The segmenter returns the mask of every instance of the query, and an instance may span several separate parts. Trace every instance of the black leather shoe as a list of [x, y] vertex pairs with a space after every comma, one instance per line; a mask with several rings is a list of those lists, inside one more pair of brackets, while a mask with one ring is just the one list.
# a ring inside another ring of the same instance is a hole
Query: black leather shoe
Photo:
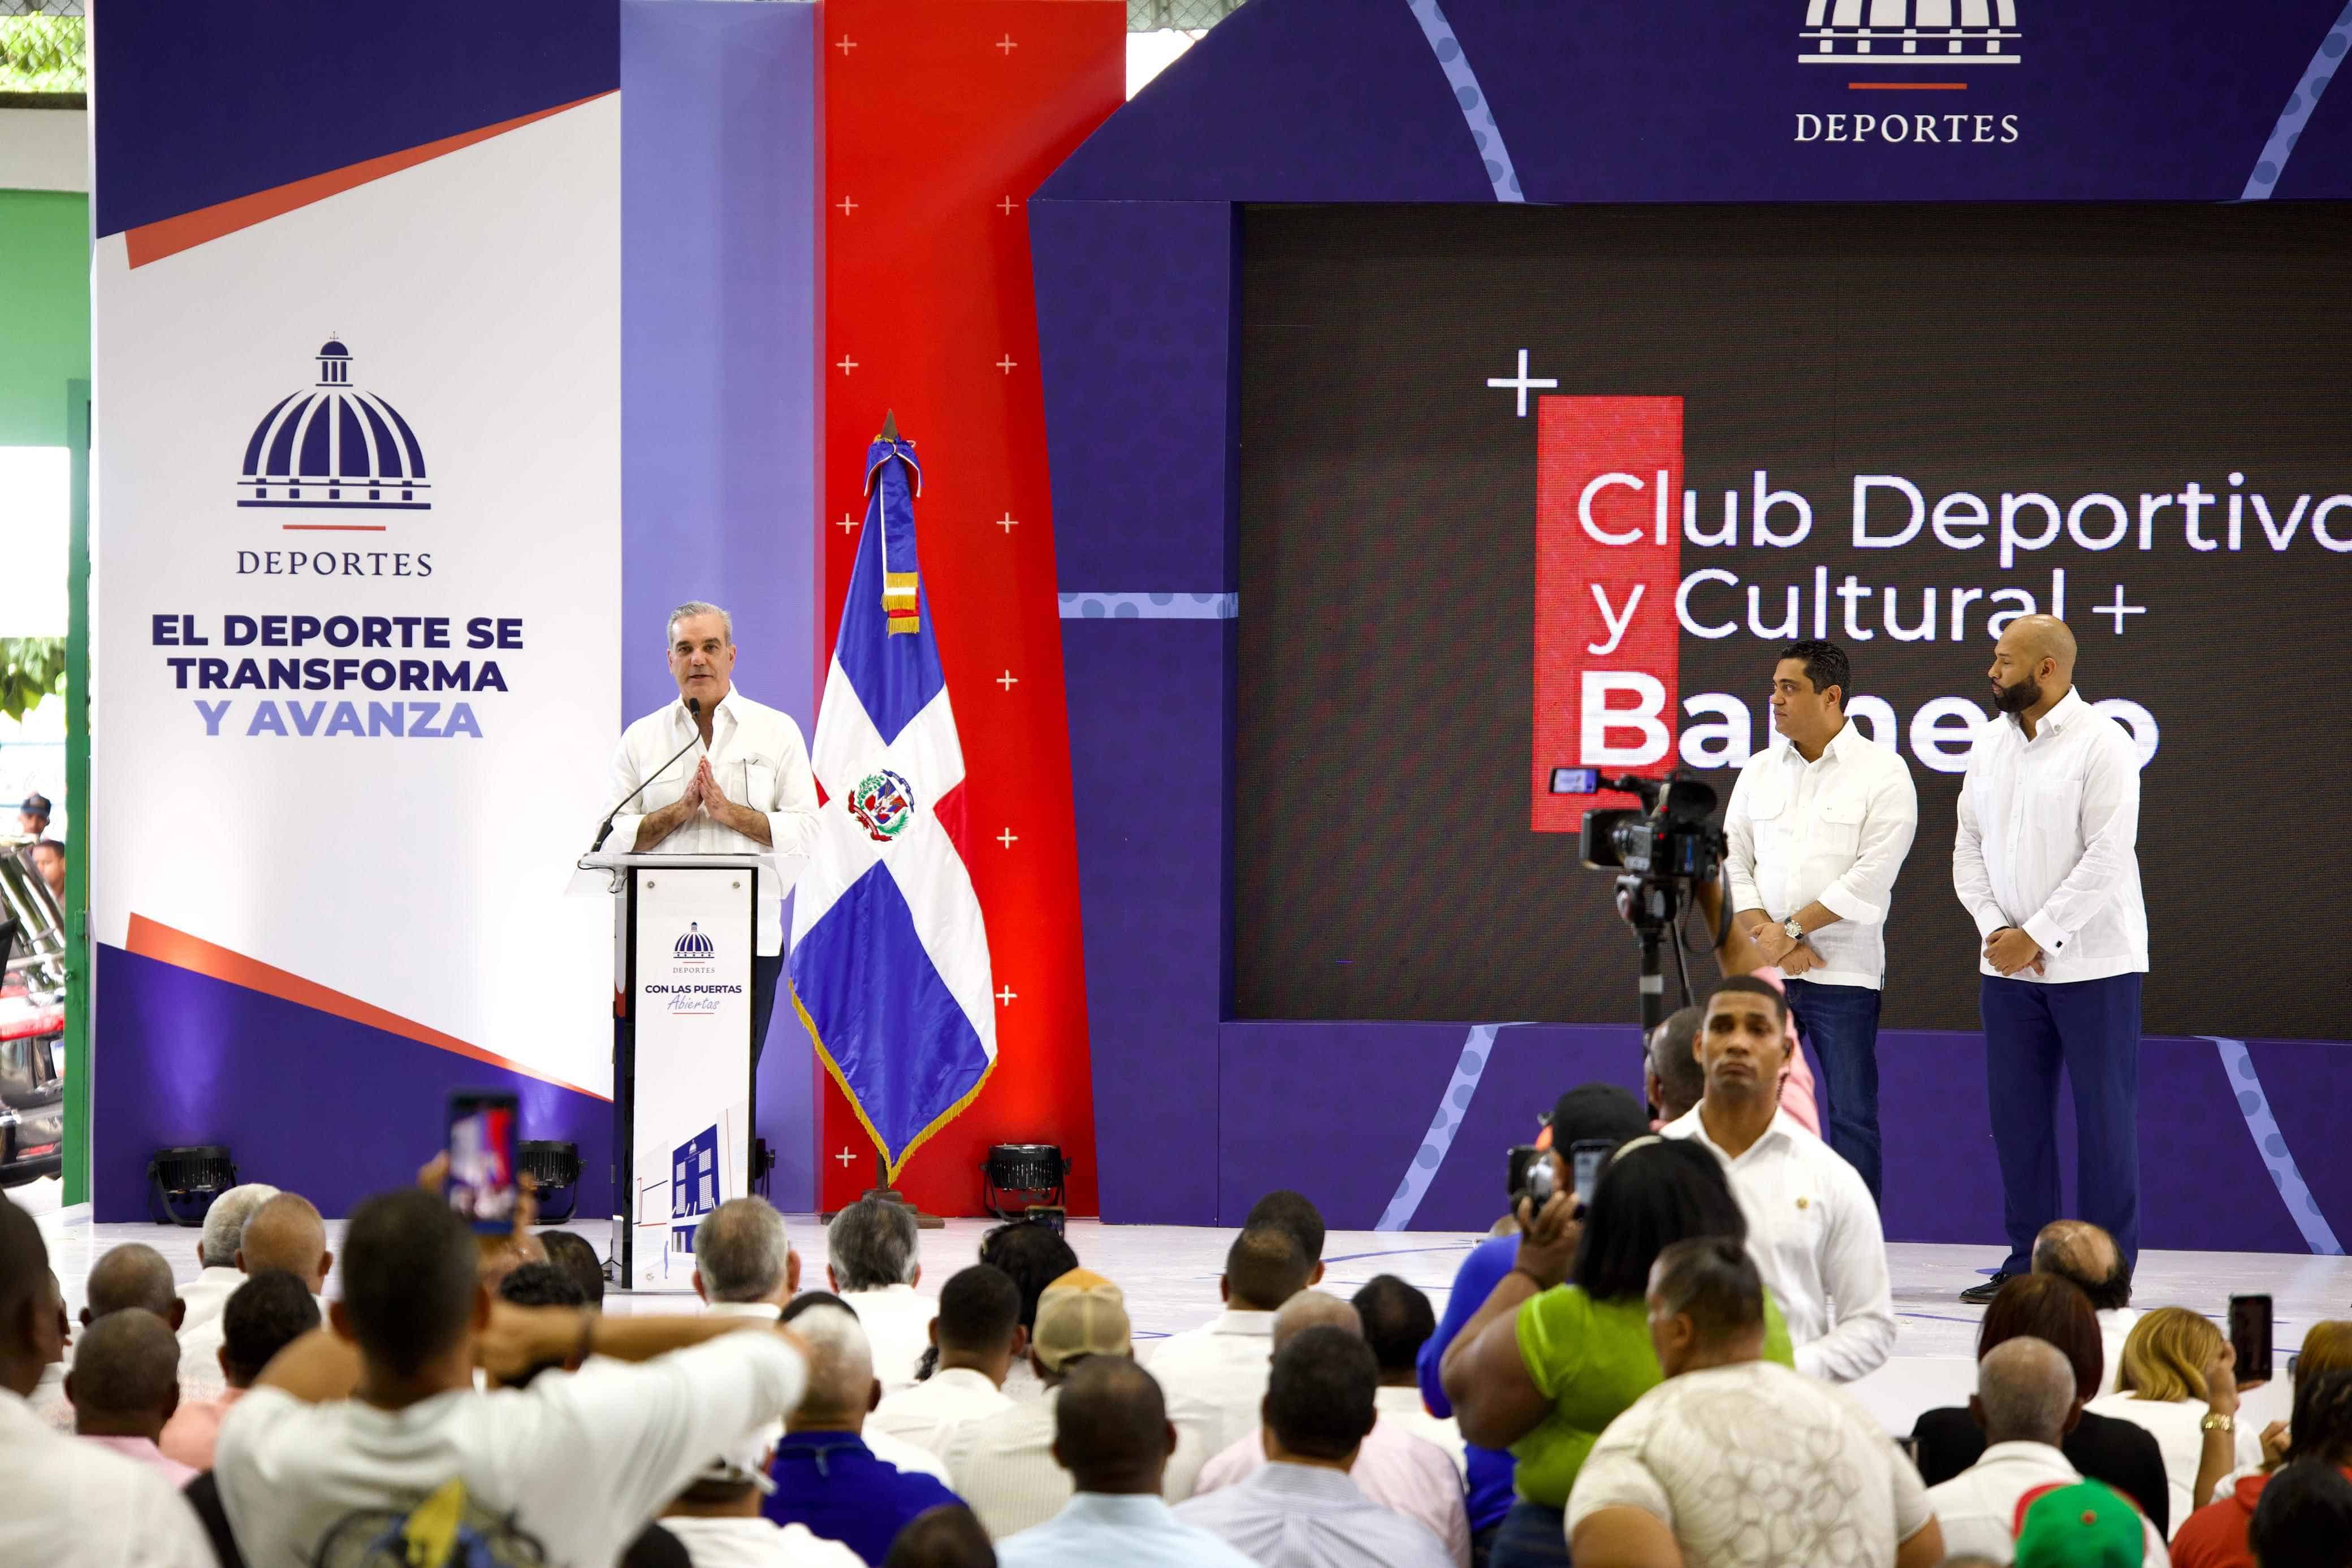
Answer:
[[1979, 1305], [1989, 1304], [2006, 1282], [2016, 1276], [2005, 1271], [1997, 1271], [1982, 1282], [1959, 1292], [1958, 1298], [1961, 1301]]

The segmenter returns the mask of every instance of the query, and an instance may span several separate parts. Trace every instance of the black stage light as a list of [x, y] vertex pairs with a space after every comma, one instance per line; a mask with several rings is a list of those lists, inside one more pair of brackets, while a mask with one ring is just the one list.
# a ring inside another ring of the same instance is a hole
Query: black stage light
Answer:
[[155, 1223], [192, 1228], [201, 1227], [213, 1199], [237, 1184], [237, 1170], [226, 1145], [164, 1147], [152, 1156], [148, 1169], [150, 1213]]
[[992, 1145], [983, 1166], [983, 1204], [988, 1212], [1002, 1220], [1029, 1218], [1025, 1211], [1033, 1207], [1061, 1208], [1066, 1203], [1065, 1177], [1071, 1166], [1057, 1145], [1048, 1144]]
[[524, 1140], [517, 1145], [519, 1171], [533, 1177], [539, 1207], [538, 1223], [559, 1224], [569, 1219], [576, 1209], [581, 1166], [578, 1146], [574, 1142]]

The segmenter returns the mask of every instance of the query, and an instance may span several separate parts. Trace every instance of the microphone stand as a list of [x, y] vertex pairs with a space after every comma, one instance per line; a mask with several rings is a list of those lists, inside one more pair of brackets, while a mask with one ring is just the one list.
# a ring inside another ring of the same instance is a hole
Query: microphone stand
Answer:
[[[602, 822], [588, 853], [593, 854], [601, 850], [611, 831], [614, 821], [622, 810], [640, 796], [675, 763], [701, 740], [698, 731], [686, 745], [657, 768], [651, 777], [618, 803]], [[699, 698], [688, 697], [685, 702], [689, 715], [698, 718], [700, 711]]]

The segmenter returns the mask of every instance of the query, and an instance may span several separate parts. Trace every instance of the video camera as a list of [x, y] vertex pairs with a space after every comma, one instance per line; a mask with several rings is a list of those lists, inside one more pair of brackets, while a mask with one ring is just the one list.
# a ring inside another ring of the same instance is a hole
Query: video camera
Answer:
[[1697, 882], [1714, 878], [1727, 847], [1723, 832], [1709, 822], [1719, 799], [1712, 785], [1679, 773], [1663, 780], [1629, 775], [1603, 782], [1601, 788], [1636, 795], [1643, 803], [1641, 809], [1595, 809], [1583, 814], [1580, 835], [1580, 858], [1588, 869], [1625, 871], [1647, 878]]

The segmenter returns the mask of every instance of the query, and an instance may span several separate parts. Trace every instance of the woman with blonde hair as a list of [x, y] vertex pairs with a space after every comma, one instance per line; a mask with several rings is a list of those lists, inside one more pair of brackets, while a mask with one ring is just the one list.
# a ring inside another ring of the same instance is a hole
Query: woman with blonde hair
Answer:
[[2164, 1307], [2150, 1312], [2133, 1328], [2123, 1348], [2118, 1392], [2090, 1401], [2085, 1410], [2140, 1425], [2156, 1437], [2164, 1459], [2174, 1531], [2211, 1498], [2221, 1479], [2237, 1469], [2260, 1463], [2263, 1456], [2258, 1435], [2236, 1423], [2241, 1391], [2234, 1379], [2234, 1356], [2227, 1338], [2209, 1319], [2181, 1307]]

